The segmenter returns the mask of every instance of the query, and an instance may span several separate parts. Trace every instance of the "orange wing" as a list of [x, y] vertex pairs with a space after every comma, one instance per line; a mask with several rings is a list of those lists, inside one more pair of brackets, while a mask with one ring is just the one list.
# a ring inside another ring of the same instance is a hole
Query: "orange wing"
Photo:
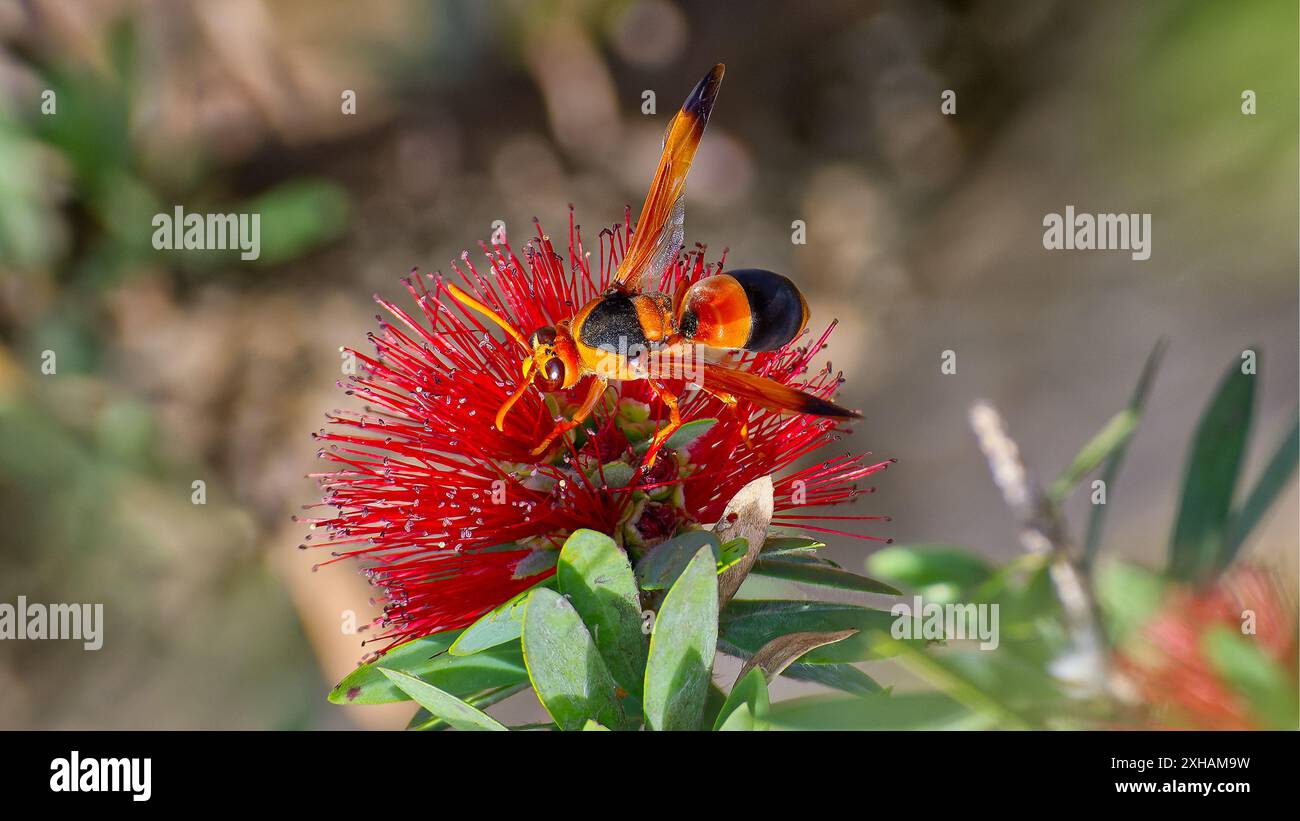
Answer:
[[613, 285], [642, 291], [640, 279], [649, 273], [661, 271], [678, 252], [684, 238], [684, 183], [717, 96], [725, 68], [719, 63], [697, 84], [669, 125], [664, 142], [662, 155], [628, 249], [613, 277]]
[[834, 403], [782, 384], [768, 378], [713, 363], [704, 363], [703, 388], [708, 391], [725, 393], [751, 401], [764, 408], [779, 412], [794, 412], [818, 416], [840, 418], [861, 418], [861, 414], [842, 407]]

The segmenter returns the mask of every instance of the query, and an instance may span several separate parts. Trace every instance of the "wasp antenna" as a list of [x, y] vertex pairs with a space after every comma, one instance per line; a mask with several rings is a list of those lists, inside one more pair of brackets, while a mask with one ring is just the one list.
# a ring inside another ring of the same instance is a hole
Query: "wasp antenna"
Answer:
[[515, 391], [505, 401], [499, 408], [495, 418], [495, 426], [498, 431], [503, 431], [505, 419], [512, 407], [523, 395], [531, 384], [530, 378], [535, 364], [534, 359], [530, 356], [525, 358], [522, 368], [522, 381]]
[[696, 85], [682, 106], [682, 112], [698, 120], [701, 128], [706, 125], [711, 111], [717, 96], [725, 71], [725, 64], [719, 63], [714, 66]]
[[525, 350], [531, 352], [531, 348], [521, 333], [499, 315], [482, 303], [477, 300], [453, 283], [446, 281], [445, 286], [451, 296], [464, 305], [479, 313], [500, 327]]

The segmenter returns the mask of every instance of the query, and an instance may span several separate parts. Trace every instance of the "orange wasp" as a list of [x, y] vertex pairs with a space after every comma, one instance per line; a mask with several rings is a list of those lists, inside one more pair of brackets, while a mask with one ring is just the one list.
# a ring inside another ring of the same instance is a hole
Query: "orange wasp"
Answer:
[[[569, 320], [535, 330], [526, 338], [495, 312], [452, 283], [446, 285], [453, 297], [504, 329], [528, 354], [522, 365], [522, 382], [496, 413], [495, 426], [502, 431], [509, 410], [532, 384], [544, 393], [567, 390], [589, 377], [586, 396], [569, 421], [556, 426], [531, 455], [542, 456], [557, 438], [581, 424], [593, 411], [611, 379], [625, 381], [644, 379], [669, 410], [669, 421], [655, 433], [641, 466], [648, 471], [664, 442], [681, 426], [677, 396], [664, 381], [662, 364], [695, 361], [696, 346], [753, 351], [776, 351], [799, 335], [810, 316], [805, 298], [791, 281], [780, 274], [758, 269], [735, 270], [706, 277], [673, 296], [645, 291], [650, 274], [662, 273], [681, 250], [684, 234], [684, 183], [718, 93], [725, 67], [719, 63], [697, 84], [668, 127], [659, 164], [625, 256], [620, 261], [608, 289]], [[770, 379], [719, 364], [700, 361], [698, 386], [734, 409], [741, 398], [770, 410], [839, 418], [859, 418], [860, 414]]]

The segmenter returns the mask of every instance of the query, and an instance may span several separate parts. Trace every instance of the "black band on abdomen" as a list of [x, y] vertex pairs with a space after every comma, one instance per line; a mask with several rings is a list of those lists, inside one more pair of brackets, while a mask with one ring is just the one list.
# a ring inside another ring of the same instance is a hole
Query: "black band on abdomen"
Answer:
[[803, 299], [796, 286], [785, 276], [763, 269], [743, 269], [726, 272], [740, 284], [748, 300], [751, 314], [751, 325], [749, 337], [744, 349], [754, 351], [768, 351], [777, 350], [792, 340], [802, 329], [805, 319]]

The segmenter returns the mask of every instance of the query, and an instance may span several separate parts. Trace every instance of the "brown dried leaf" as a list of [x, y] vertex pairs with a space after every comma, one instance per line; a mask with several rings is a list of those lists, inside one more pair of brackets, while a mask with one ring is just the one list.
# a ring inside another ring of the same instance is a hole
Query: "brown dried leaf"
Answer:
[[774, 510], [773, 485], [770, 476], [764, 476], [749, 483], [740, 489], [727, 505], [715, 529], [716, 534], [722, 543], [738, 538], [745, 538], [747, 542], [747, 553], [741, 560], [721, 574], [719, 578], [719, 607], [724, 606], [736, 593], [747, 576], [762, 548]]
[[769, 684], [778, 677], [788, 666], [813, 649], [840, 641], [858, 633], [857, 628], [848, 630], [829, 632], [808, 632], [792, 633], [775, 638], [762, 646], [743, 666], [736, 680], [738, 684], [749, 671], [756, 667], [761, 668]]

